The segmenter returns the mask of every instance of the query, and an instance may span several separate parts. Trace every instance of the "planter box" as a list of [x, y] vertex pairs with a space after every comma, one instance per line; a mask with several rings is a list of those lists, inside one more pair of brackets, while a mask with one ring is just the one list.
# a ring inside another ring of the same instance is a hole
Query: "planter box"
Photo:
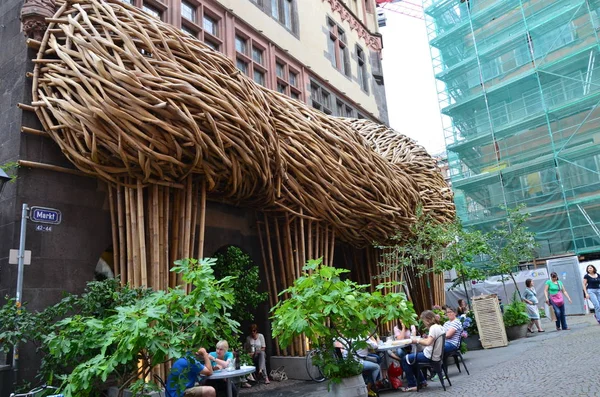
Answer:
[[[116, 387], [111, 387], [107, 390], [108, 394], [107, 392], [108, 397], [118, 397], [118, 393], [119, 389]], [[144, 393], [144, 397], [166, 397], [164, 392], [147, 392], [149, 393]], [[133, 393], [128, 389], [124, 389], [123, 397], [132, 397]]]
[[481, 343], [478, 335], [472, 335], [462, 340], [466, 343], [468, 352], [469, 351], [478, 350], [484, 349]]
[[342, 382], [339, 384], [332, 384], [331, 389], [328, 395], [338, 397], [368, 397], [368, 392], [367, 387], [361, 374], [351, 377], [342, 379]]
[[527, 336], [527, 324], [523, 325], [507, 327], [506, 332], [507, 338], [509, 341], [518, 339], [523, 338]]

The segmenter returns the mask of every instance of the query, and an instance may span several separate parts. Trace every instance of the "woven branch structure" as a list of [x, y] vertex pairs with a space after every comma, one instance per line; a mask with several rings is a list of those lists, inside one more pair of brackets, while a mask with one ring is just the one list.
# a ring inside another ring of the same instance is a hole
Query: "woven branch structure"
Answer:
[[[258, 85], [241, 73], [229, 59], [190, 36], [118, 0], [56, 0], [59, 8], [54, 17], [45, 20], [49, 23], [34, 63], [32, 105], [47, 132], [77, 169], [107, 182], [113, 235], [114, 271], [128, 284], [163, 289], [183, 283], [170, 270], [174, 259], [204, 256], [206, 201], [211, 199], [257, 210], [257, 226], [270, 305], [276, 305], [280, 293], [300, 276], [305, 260], [322, 257], [326, 264], [333, 265], [336, 246], [342, 246], [340, 255], [355, 265], [355, 278], [372, 286], [384, 255], [372, 247], [373, 242], [383, 243], [399, 233], [408, 233], [419, 204], [438, 222], [448, 222], [455, 216], [452, 195], [435, 162], [423, 149], [406, 136], [371, 121], [331, 117], [286, 96]], [[410, 283], [413, 302], [419, 310], [443, 299], [443, 279], [432, 274]], [[299, 337], [289, 348], [276, 354], [305, 355], [307, 344]], [[385, 280], [402, 280], [405, 275], [396, 272]]]
[[33, 104], [45, 128], [77, 168], [114, 184], [123, 183], [123, 177], [129, 177], [145, 186], [153, 184], [179, 186], [189, 174], [206, 180], [208, 194], [236, 204], [268, 211], [281, 211], [328, 223], [340, 239], [360, 247], [385, 239], [397, 232], [407, 232], [419, 202], [442, 223], [455, 215], [450, 191], [431, 157], [407, 137], [370, 121], [330, 117], [291, 98], [258, 85], [241, 73], [229, 59], [179, 30], [116, 0], [70, 0], [63, 3], [50, 24], [35, 62]]

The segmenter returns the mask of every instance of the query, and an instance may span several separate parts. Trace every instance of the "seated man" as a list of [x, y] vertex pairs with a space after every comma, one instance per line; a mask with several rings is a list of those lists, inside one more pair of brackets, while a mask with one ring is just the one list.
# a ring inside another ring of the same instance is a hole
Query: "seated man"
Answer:
[[446, 332], [445, 351], [446, 354], [452, 353], [460, 348], [460, 341], [462, 330], [462, 323], [457, 317], [455, 310], [449, 306], [445, 306], [445, 310], [449, 320], [444, 323], [443, 327], [445, 332]]
[[[210, 376], [213, 372], [211, 363], [207, 351], [203, 348], [199, 348], [194, 355], [190, 354], [177, 360], [174, 362], [167, 380], [166, 387], [168, 394], [172, 397], [216, 397], [216, 393], [214, 388], [209, 386], [195, 386], [198, 375]], [[200, 358], [203, 362], [202, 364], [197, 358]]]

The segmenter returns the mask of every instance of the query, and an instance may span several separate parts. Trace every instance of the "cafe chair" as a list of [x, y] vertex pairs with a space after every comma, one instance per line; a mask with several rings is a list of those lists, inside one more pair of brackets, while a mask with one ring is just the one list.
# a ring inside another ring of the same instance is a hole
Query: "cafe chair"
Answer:
[[[419, 370], [420, 371], [424, 369], [429, 369], [436, 374], [437, 374], [444, 391], [446, 391], [446, 387], [444, 381], [444, 374], [448, 382], [449, 386], [452, 386], [450, 379], [449, 379], [445, 365], [443, 364], [444, 358], [444, 354], [445, 334], [442, 334], [435, 339], [433, 346], [433, 352], [440, 348], [441, 343], [441, 350], [440, 359], [436, 361], [432, 360], [428, 360], [427, 362], [416, 362], [416, 356], [415, 359], [415, 363], [411, 363], [415, 369], [414, 373], [417, 375]], [[417, 391], [421, 388], [418, 381], [417, 383]]]
[[461, 370], [460, 365], [461, 362], [467, 374], [470, 375], [461, 352], [460, 351], [460, 347], [462, 343], [462, 335], [459, 342], [459, 348], [455, 351], [447, 353], [444, 357], [444, 362], [445, 372], [447, 372], [448, 364], [447, 365], [447, 360], [451, 357], [453, 358], [456, 365], [459, 371], [460, 374]]
[[158, 375], [155, 374], [154, 377], [155, 379], [160, 385], [162, 387], [164, 391], [164, 396], [167, 397], [175, 397], [171, 395], [167, 389], [166, 385], [162, 378]]

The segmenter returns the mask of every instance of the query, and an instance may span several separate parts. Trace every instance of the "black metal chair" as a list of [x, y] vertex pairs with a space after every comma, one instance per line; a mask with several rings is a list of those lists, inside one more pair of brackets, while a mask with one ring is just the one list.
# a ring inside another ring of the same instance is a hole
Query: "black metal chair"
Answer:
[[[446, 391], [446, 387], [444, 381], [444, 374], [448, 382], [449, 386], [452, 386], [450, 379], [449, 379], [445, 365], [443, 364], [444, 358], [444, 354], [445, 334], [442, 334], [435, 339], [433, 344], [433, 348], [432, 352], [437, 352], [435, 351], [441, 350], [440, 355], [438, 360], [433, 360], [431, 359], [426, 362], [417, 362], [415, 354], [415, 362], [413, 363], [408, 362], [413, 365], [415, 376], [418, 376], [418, 371], [425, 369], [431, 369], [431, 371], [437, 374], [444, 391]], [[417, 392], [420, 388], [419, 381], [417, 383]]]
[[463, 366], [468, 375], [470, 375], [461, 352], [460, 351], [460, 347], [462, 343], [462, 335], [460, 338], [458, 350], [446, 353], [444, 357], [444, 361], [445, 371], [447, 372], [448, 365], [447, 363], [447, 359], [451, 357], [454, 359], [455, 364], [459, 371], [460, 374], [461, 370], [460, 365], [461, 362]]
[[158, 375], [155, 374], [154, 377], [157, 382], [163, 387], [165, 397], [173, 397], [167, 389], [166, 385], [162, 378]]

